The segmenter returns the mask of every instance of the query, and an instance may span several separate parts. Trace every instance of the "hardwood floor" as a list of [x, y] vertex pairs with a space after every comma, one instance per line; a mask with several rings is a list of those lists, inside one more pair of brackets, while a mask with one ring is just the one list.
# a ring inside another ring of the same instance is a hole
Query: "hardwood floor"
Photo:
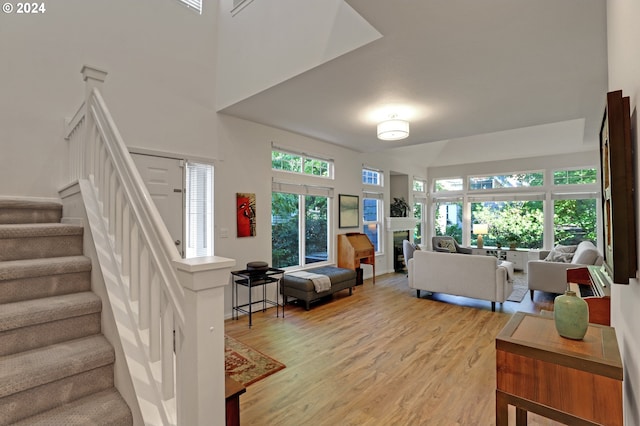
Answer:
[[[276, 318], [274, 308], [254, 315], [251, 330], [245, 317], [225, 322], [225, 333], [286, 364], [286, 368], [248, 387], [241, 399], [241, 425], [495, 425], [495, 337], [515, 311], [536, 312], [553, 309], [553, 297], [536, 291], [534, 303], [526, 294], [522, 303], [508, 302], [496, 305], [496, 312], [491, 312], [490, 302], [445, 295], [422, 296], [419, 300], [408, 286], [405, 274], [387, 274], [376, 278], [375, 286], [368, 279], [349, 296], [347, 291], [339, 292], [330, 302], [313, 305], [309, 312], [302, 307], [287, 305], [285, 318]], [[529, 425], [556, 425], [552, 421], [530, 414]], [[515, 410], [511, 407], [511, 424], [515, 424]]]

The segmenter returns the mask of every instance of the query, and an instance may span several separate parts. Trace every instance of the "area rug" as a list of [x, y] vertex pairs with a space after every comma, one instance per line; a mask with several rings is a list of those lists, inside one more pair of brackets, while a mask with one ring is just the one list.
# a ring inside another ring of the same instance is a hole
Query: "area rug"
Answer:
[[225, 372], [234, 380], [247, 386], [260, 380], [284, 368], [285, 365], [237, 340], [225, 335]]
[[507, 299], [507, 301], [517, 302], [521, 302], [528, 291], [527, 275], [522, 273], [514, 273], [514, 283], [513, 290], [511, 294]]

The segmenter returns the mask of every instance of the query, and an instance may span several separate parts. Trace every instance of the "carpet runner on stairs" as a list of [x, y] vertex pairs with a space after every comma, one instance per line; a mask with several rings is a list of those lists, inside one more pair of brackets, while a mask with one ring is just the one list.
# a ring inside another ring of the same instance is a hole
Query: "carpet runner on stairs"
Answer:
[[83, 255], [83, 227], [61, 223], [62, 209], [60, 204], [0, 199], [0, 425], [133, 425], [131, 411], [114, 386], [114, 366], [115, 356], [113, 348], [101, 333], [101, 299], [91, 292], [91, 261]]

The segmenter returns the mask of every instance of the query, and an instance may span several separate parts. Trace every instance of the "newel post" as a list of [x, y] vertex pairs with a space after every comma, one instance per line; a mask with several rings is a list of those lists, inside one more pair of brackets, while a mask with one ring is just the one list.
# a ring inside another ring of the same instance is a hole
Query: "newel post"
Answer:
[[223, 426], [225, 422], [225, 382], [224, 359], [224, 288], [229, 282], [231, 269], [236, 264], [235, 260], [215, 256], [174, 261], [180, 283], [184, 290], [184, 310], [185, 324], [182, 339], [177, 350], [177, 408], [179, 425], [202, 425]]
[[87, 65], [83, 65], [81, 72], [85, 86], [84, 109], [85, 107], [85, 131], [84, 140], [79, 146], [79, 153], [78, 178], [82, 179], [87, 178], [90, 172], [90, 160], [92, 156], [91, 150], [94, 144], [93, 138], [94, 132], [94, 122], [93, 117], [90, 111], [90, 102], [91, 94], [94, 88], [100, 88], [105, 80], [108, 72]]

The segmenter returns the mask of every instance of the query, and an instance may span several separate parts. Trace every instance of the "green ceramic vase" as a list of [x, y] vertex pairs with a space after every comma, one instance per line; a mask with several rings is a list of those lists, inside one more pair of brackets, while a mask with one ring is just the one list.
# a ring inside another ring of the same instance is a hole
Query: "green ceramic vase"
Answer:
[[582, 340], [586, 333], [589, 321], [589, 316], [588, 305], [582, 298], [578, 297], [574, 291], [566, 291], [564, 294], [556, 297], [554, 303], [554, 319], [557, 332], [563, 337], [575, 340]]

